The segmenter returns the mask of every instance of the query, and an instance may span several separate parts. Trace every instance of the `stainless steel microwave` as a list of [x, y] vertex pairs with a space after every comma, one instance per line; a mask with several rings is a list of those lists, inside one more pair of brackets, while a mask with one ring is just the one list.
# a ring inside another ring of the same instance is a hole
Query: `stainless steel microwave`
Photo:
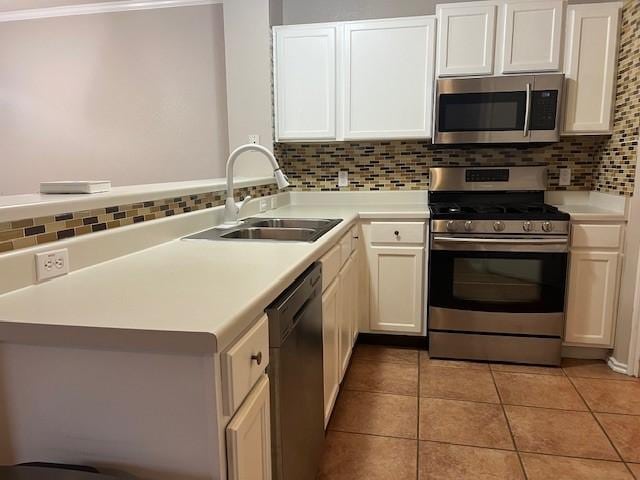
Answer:
[[561, 106], [564, 74], [541, 74], [512, 76], [442, 79], [437, 80], [434, 144], [555, 142], [559, 140]]

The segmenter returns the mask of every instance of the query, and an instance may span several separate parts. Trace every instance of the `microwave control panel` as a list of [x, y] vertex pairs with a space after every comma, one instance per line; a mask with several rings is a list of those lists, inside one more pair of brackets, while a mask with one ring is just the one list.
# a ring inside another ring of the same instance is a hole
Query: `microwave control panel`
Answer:
[[533, 90], [531, 97], [531, 105], [530, 130], [555, 130], [556, 126], [558, 90]]

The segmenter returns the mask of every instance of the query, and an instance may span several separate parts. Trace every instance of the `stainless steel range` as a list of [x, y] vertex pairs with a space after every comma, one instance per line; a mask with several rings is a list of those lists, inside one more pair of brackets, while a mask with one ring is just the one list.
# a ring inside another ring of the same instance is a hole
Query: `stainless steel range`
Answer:
[[564, 322], [564, 307], [568, 244], [569, 215], [543, 202], [548, 176], [545, 167], [476, 167], [470, 168], [431, 168], [429, 199], [431, 213], [429, 321], [429, 348], [431, 357], [514, 362], [551, 365], [559, 364]]

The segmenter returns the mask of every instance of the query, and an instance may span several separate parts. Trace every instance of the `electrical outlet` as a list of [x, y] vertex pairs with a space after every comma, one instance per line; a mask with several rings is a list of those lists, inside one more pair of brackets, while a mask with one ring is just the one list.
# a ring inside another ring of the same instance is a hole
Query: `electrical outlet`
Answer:
[[248, 142], [251, 144], [259, 144], [260, 142], [260, 138], [258, 134], [250, 134], [252, 135], [248, 135]]
[[270, 200], [267, 198], [261, 198], [259, 204], [259, 210], [261, 213], [267, 211], [270, 205]]
[[60, 249], [37, 254], [36, 255], [36, 269], [37, 281], [39, 282], [69, 273], [69, 264], [68, 249]]
[[559, 170], [559, 185], [562, 186], [567, 186], [571, 185], [571, 169], [569, 168], [564, 168]]
[[339, 171], [338, 174], [338, 186], [341, 187], [345, 187], [349, 185], [348, 175], [348, 171]]

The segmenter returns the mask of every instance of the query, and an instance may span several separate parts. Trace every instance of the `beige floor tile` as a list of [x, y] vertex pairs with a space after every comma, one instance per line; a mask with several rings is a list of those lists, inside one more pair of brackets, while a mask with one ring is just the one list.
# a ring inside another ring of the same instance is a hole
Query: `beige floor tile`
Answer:
[[529, 454], [523, 453], [521, 456], [527, 476], [528, 480], [634, 480], [623, 463], [600, 460], [592, 460], [545, 455]]
[[418, 398], [399, 395], [343, 390], [338, 399], [328, 429], [349, 432], [408, 438], [413, 439], [417, 438], [418, 402]]
[[364, 360], [373, 362], [398, 363], [417, 365], [418, 359], [418, 350], [416, 349], [389, 347], [376, 345], [358, 344], [353, 353], [353, 360]]
[[582, 378], [573, 378], [572, 381], [591, 409], [596, 412], [628, 414], [635, 415], [640, 415], [640, 383], [636, 382]]
[[489, 364], [485, 362], [481, 362], [458, 360], [431, 359], [427, 351], [420, 351], [420, 364], [421, 368], [425, 368], [431, 366], [478, 369], [481, 370], [489, 370]]
[[602, 360], [596, 360], [574, 359], [567, 358], [563, 359], [562, 366], [566, 374], [571, 377], [591, 378], [612, 379], [626, 381], [638, 381], [637, 378], [615, 372], [609, 368], [607, 364]]
[[630, 469], [634, 476], [635, 476], [636, 480], [640, 480], [640, 464], [636, 464], [630, 463], [632, 464], [627, 464], [628, 468]]
[[503, 403], [514, 405], [533, 406], [571, 410], [587, 411], [587, 407], [567, 377], [561, 376], [499, 372], [494, 372], [494, 379]]
[[419, 439], [468, 445], [473, 446], [507, 449], [514, 449], [513, 443], [503, 411], [501, 406], [492, 404], [430, 398], [420, 398], [420, 418]]
[[605, 430], [607, 434], [622, 457], [625, 462], [636, 462], [640, 463], [640, 417], [627, 415], [605, 414], [598, 413], [596, 416]]
[[357, 390], [417, 396], [418, 386], [418, 366], [398, 363], [378, 363], [358, 360], [354, 360], [351, 364], [345, 380], [344, 388], [353, 390]]
[[515, 440], [517, 449], [527, 452], [579, 457], [608, 460], [620, 460], [612, 446], [596, 421], [590, 413], [505, 405], [505, 409]]
[[516, 453], [490, 449], [428, 442], [420, 442], [419, 455], [419, 480], [524, 480], [524, 476]]
[[464, 400], [485, 402], [500, 403], [494, 384], [491, 372], [473, 369], [431, 366], [420, 370], [420, 396]]
[[536, 366], [513, 364], [491, 364], [490, 366], [492, 371], [497, 372], [527, 373], [532, 374], [552, 375], [559, 376], [564, 376], [563, 368], [555, 367], [550, 367]]
[[319, 471], [318, 480], [415, 480], [417, 468], [417, 440], [410, 440], [330, 431], [327, 435], [323, 459]]

